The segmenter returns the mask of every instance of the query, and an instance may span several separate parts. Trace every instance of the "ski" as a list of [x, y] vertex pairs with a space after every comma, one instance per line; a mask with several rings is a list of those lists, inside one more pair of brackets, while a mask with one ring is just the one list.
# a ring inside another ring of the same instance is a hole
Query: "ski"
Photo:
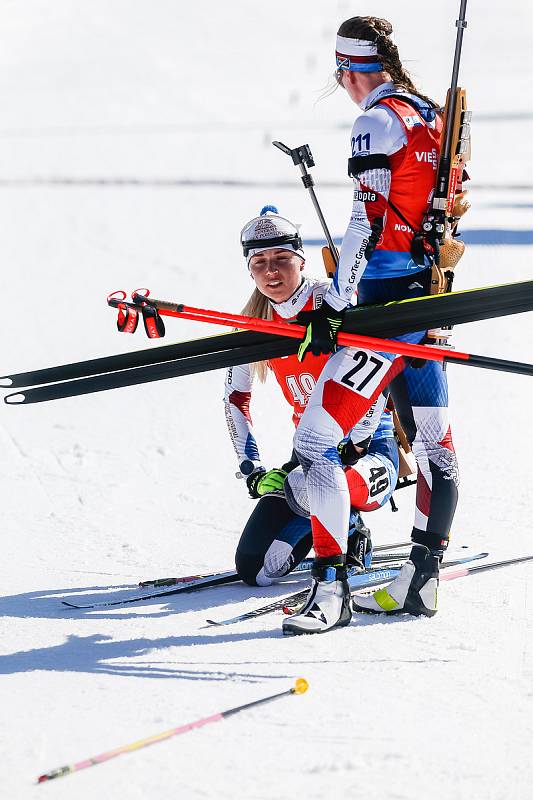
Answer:
[[[233, 576], [236, 583], [240, 580], [237, 572], [229, 570], [225, 572], [216, 572], [184, 577], [174, 577], [153, 579], [139, 582], [139, 588], [146, 588], [151, 587], [158, 588], [169, 587], [179, 585], [186, 583], [194, 585], [196, 581], [201, 581], [205, 579], [210, 579], [222, 575]], [[303, 559], [289, 574], [291, 575], [296, 572], [309, 571], [311, 567], [314, 559]], [[202, 587], [205, 588], [205, 583]], [[231, 582], [229, 579], [227, 582]]]
[[[26, 405], [73, 397], [169, 379], [262, 360], [265, 354], [265, 346], [253, 345], [233, 349], [229, 348], [196, 356], [189, 356], [150, 365], [119, 370], [82, 378], [21, 389], [4, 397], [4, 402], [9, 405]], [[268, 345], [268, 358], [277, 358], [289, 354], [288, 343], [296, 340], [288, 340], [284, 337], [274, 337], [278, 340]], [[11, 376], [0, 380], [10, 380]]]
[[[426, 360], [467, 365], [480, 368], [504, 371], [533, 376], [533, 365], [509, 360], [477, 355], [453, 349], [448, 346], [417, 344], [404, 341], [399, 337], [394, 339], [357, 334], [341, 328], [338, 333], [338, 344], [345, 347], [362, 348], [399, 355], [405, 358], [422, 358]], [[268, 320], [209, 309], [198, 308], [181, 304], [170, 303], [153, 299], [146, 306], [152, 308], [153, 312], [214, 324], [219, 324], [283, 336], [288, 336], [301, 342], [305, 334], [305, 326], [294, 321]], [[170, 307], [174, 310], [164, 311]]]
[[[269, 343], [267, 352], [259, 346], [249, 348], [245, 347], [176, 360], [150, 366], [127, 369], [75, 380], [21, 389], [4, 397], [4, 402], [9, 405], [26, 405], [74, 397], [174, 378], [258, 361], [264, 358], [278, 358], [293, 352], [287, 345], [286, 337], [278, 337], [278, 343]], [[532, 376], [533, 372], [533, 365], [528, 363], [464, 353], [464, 358], [451, 352], [449, 356], [443, 356], [442, 363], [451, 363]], [[434, 295], [442, 298], [448, 295]]]
[[107, 356], [13, 374], [0, 377], [0, 385], [4, 388], [18, 388], [33, 385], [39, 385], [109, 373], [126, 369], [163, 363], [183, 358], [233, 349], [246, 345], [252, 345], [264, 342], [268, 337], [246, 331], [229, 332], [171, 344], [152, 347], [115, 355]]
[[[379, 304], [351, 308], [347, 310], [340, 333], [382, 337], [397, 336], [420, 328], [437, 327], [437, 320], [454, 318], [454, 325], [533, 310], [533, 280], [446, 293], [446, 295], [431, 295]], [[280, 334], [275, 329], [282, 327], [267, 321], [231, 313], [189, 307], [185, 304], [153, 298], [137, 298], [137, 303], [124, 302], [124, 306], [139, 310], [144, 300], [162, 315], [181, 317], [245, 328], [245, 321], [266, 323], [271, 330], [263, 331], [263, 335], [272, 337]]]
[[[222, 574], [230, 574], [230, 570], [215, 572], [189, 576], [151, 579], [139, 582], [139, 588], [174, 586], [180, 584], [193, 582], [199, 580], [216, 577]], [[373, 546], [372, 555], [372, 561], [389, 561], [393, 556], [386, 551], [408, 547], [412, 544], [409, 540], [404, 542], [390, 543]], [[301, 561], [289, 574], [296, 572], [305, 571], [311, 569], [314, 558], [306, 558]], [[407, 556], [403, 553], [397, 555], [397, 559], [400, 560]], [[237, 573], [234, 570], [235, 580], [239, 580]]]
[[[244, 621], [276, 611], [283, 610], [284, 607], [296, 605], [301, 602], [307, 597], [309, 589], [308, 588], [280, 597], [268, 604], [227, 619], [217, 621], [210, 619], [206, 620], [207, 626], [225, 626]], [[399, 574], [400, 567], [395, 568], [379, 567], [374, 568], [370, 567], [366, 572], [349, 575], [348, 580], [351, 591], [359, 590], [391, 581]]]
[[[206, 619], [208, 626], [222, 626], [229, 625], [244, 621], [276, 611], [294, 607], [305, 600], [310, 589], [306, 589], [287, 595], [283, 596], [268, 604], [233, 617], [218, 621]], [[369, 569], [362, 573], [348, 575], [348, 582], [352, 593], [379, 585], [389, 583], [399, 574], [401, 567], [389, 567], [383, 566]], [[485, 552], [442, 563], [443, 568], [454, 566], [485, 558], [490, 554]]]
[[201, 589], [233, 583], [238, 579], [234, 570], [229, 572], [216, 574], [214, 577], [194, 578], [189, 582], [182, 583], [175, 587], [147, 593], [146, 592], [137, 594], [127, 597], [113, 600], [99, 601], [93, 603], [83, 604], [62, 600], [62, 604], [68, 607], [83, 610], [108, 607], [117, 606], [183, 593], [196, 591]]
[[[0, 385], [5, 388], [15, 388], [48, 384], [55, 386], [60, 381], [66, 382], [48, 396], [44, 394], [31, 396], [24, 402], [40, 402], [126, 386], [245, 363], [292, 354], [298, 350], [298, 342], [284, 337], [250, 331], [238, 331], [184, 342], [30, 371], [10, 374], [0, 377]], [[417, 329], [454, 325], [533, 310], [533, 280], [393, 302], [388, 304], [358, 307], [347, 312], [343, 328], [344, 332], [392, 337]], [[83, 385], [81, 379], [90, 379], [92, 375], [99, 380]], [[20, 402], [6, 399], [9, 404], [20, 404]]]
[[[68, 607], [83, 610], [87, 610], [117, 606], [170, 596], [238, 582], [241, 580], [235, 570], [229, 570], [224, 572], [211, 573], [204, 576], [189, 576], [189, 581], [185, 578], [155, 579], [167, 581], [174, 580], [176, 584], [170, 584], [170, 588], [162, 588], [156, 591], [137, 593], [128, 597], [111, 600], [98, 601], [85, 604], [62, 600], [62, 604]], [[411, 542], [401, 542], [381, 545], [377, 545], [374, 550], [383, 553], [387, 550], [392, 550], [408, 546]], [[312, 559], [307, 559], [288, 575], [311, 568]], [[146, 581], [143, 585], [150, 586], [156, 582]], [[392, 559], [397, 560], [392, 554]]]

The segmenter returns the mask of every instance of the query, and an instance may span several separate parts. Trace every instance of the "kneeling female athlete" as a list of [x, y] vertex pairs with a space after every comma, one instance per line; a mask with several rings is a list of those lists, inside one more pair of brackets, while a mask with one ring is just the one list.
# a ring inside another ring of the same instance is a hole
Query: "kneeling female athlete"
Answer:
[[[262, 464], [252, 427], [250, 404], [254, 375], [264, 382], [269, 369], [273, 373], [286, 399], [293, 408], [293, 421], [297, 426], [329, 355], [309, 356], [303, 365], [295, 355], [270, 361], [232, 367], [226, 372], [225, 393], [225, 409], [229, 432], [238, 458], [240, 474], [245, 480], [251, 497], [259, 500], [243, 531], [236, 553], [236, 567], [241, 579], [250, 584], [267, 585], [291, 571], [308, 553], [313, 545], [305, 475], [295, 455], [281, 468], [267, 471]], [[299, 312], [318, 308], [330, 284], [330, 280], [306, 277], [303, 273], [305, 262], [302, 242], [296, 225], [277, 214], [277, 209], [267, 205], [260, 215], [246, 224], [241, 233], [241, 241], [249, 270], [256, 287], [243, 313], [268, 319], [294, 319]], [[348, 548], [348, 564], [368, 565], [371, 555], [369, 532], [362, 521], [358, 511], [372, 511], [387, 502], [396, 486], [398, 471], [398, 454], [390, 412], [385, 409], [386, 395], [381, 394], [366, 415], [330, 453], [330, 458], [343, 465], [349, 493], [350, 513]]]

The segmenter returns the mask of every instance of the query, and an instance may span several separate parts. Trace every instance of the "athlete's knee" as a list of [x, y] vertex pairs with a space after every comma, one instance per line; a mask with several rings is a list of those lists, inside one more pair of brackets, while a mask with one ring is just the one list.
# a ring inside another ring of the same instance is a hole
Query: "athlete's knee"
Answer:
[[265, 553], [256, 552], [252, 552], [239, 546], [235, 554], [235, 562], [236, 570], [240, 579], [247, 584], [252, 586], [259, 585], [257, 581], [257, 577], [260, 573], [263, 567]]
[[[249, 585], [268, 586], [291, 571], [297, 563], [294, 546], [287, 542], [275, 539], [270, 545], [266, 552], [252, 552], [241, 547], [237, 548], [235, 559], [237, 573], [242, 580]], [[308, 551], [310, 546], [310, 541], [307, 546]]]
[[430, 439], [422, 440], [417, 437], [413, 445], [413, 452], [419, 465], [426, 463], [432, 464], [432, 469], [436, 469], [446, 480], [449, 480], [457, 486], [459, 485], [459, 468], [456, 454], [450, 442], [437, 441]]
[[240, 578], [249, 585], [268, 585], [276, 579], [290, 571], [311, 547], [310, 522], [293, 511], [282, 497], [267, 495], [259, 500], [246, 525], [239, 541], [235, 557], [236, 568]]

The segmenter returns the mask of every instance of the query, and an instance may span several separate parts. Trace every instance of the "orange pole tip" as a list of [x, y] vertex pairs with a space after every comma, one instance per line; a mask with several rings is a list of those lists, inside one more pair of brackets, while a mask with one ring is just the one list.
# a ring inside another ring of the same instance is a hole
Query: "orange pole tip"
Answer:
[[303, 694], [308, 690], [309, 686], [308, 682], [304, 678], [300, 678], [296, 680], [295, 686], [293, 690], [295, 694]]

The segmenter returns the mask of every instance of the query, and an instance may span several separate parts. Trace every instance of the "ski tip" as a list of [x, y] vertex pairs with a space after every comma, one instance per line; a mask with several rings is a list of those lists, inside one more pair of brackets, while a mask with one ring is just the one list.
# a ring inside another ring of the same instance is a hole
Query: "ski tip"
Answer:
[[3, 376], [1, 377], [0, 378], [0, 387], [3, 388], [11, 388], [13, 385], [13, 381], [11, 377], [7, 376]]
[[4, 402], [9, 405], [23, 404], [25, 401], [25, 394], [22, 392], [18, 392], [13, 394], [10, 394], [4, 397]]
[[66, 606], [70, 608], [79, 609], [84, 607], [73, 603], [67, 602], [69, 601], [62, 600], [61, 603]]
[[218, 626], [222, 623], [220, 623], [214, 620], [206, 619], [206, 623], [207, 623], [204, 627]]
[[295, 685], [292, 690], [294, 694], [301, 694], [305, 693], [308, 689], [309, 685], [307, 680], [303, 678], [296, 679]]

